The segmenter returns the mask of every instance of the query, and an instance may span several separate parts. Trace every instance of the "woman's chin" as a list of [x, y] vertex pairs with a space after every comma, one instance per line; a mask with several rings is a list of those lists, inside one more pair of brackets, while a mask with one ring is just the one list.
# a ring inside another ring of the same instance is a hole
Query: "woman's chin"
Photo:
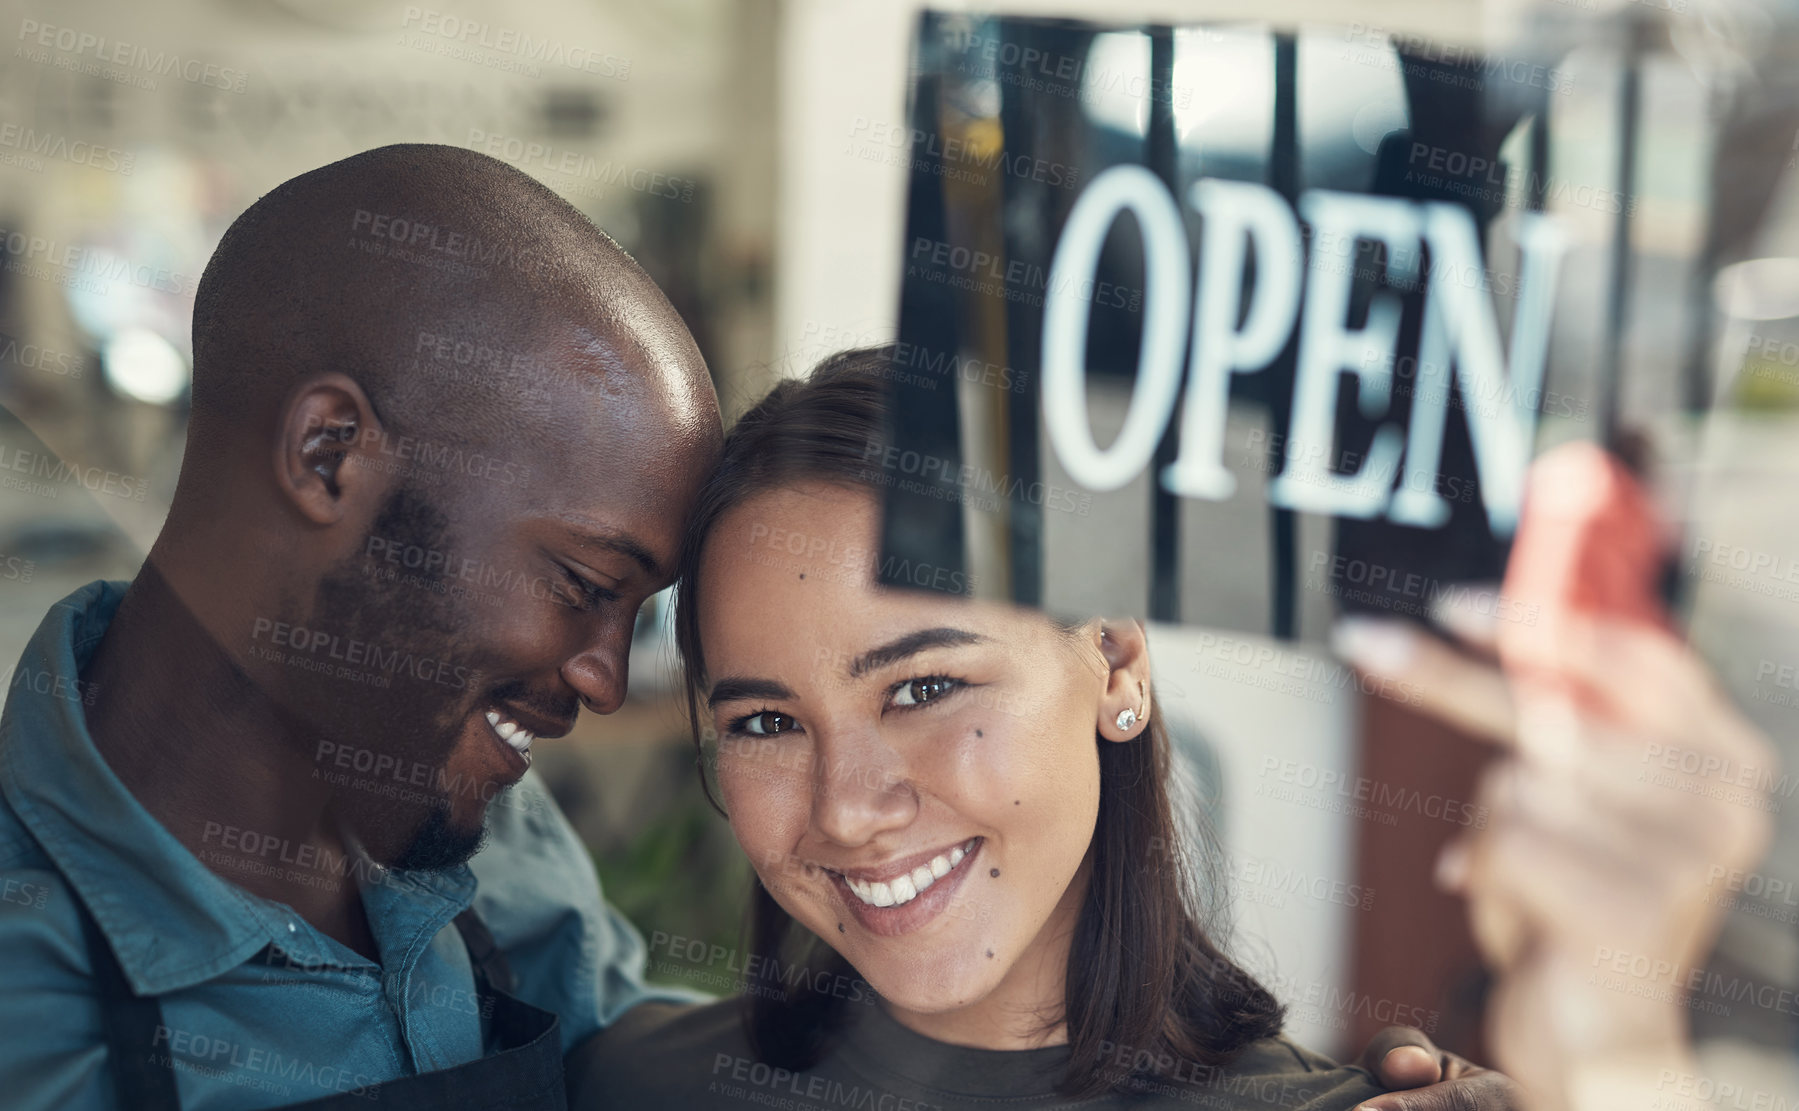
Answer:
[[949, 976], [909, 973], [890, 973], [883, 975], [861, 974], [878, 996], [891, 1007], [913, 1014], [926, 1015], [943, 1014], [964, 1008], [980, 1001], [995, 989], [1002, 977], [998, 969], [981, 975]]

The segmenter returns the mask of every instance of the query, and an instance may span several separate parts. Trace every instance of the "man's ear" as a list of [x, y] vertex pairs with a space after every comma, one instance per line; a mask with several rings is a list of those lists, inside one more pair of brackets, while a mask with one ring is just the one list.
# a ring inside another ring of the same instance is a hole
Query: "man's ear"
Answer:
[[281, 414], [274, 469], [279, 487], [304, 517], [320, 525], [334, 524], [351, 514], [352, 505], [385, 487], [380, 470], [366, 465], [365, 459], [378, 449], [384, 434], [366, 394], [355, 381], [340, 373], [328, 373], [306, 380], [290, 397]]
[[1142, 734], [1147, 726], [1151, 693], [1149, 659], [1146, 634], [1142, 624], [1133, 618], [1101, 621], [1099, 647], [1108, 668], [1106, 688], [1099, 707], [1098, 732], [1107, 739], [1120, 742], [1134, 739]]

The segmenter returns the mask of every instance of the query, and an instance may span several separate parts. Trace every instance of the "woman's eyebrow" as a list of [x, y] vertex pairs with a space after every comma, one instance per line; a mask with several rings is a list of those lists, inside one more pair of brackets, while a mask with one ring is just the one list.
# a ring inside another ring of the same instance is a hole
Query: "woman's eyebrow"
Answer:
[[937, 627], [917, 631], [900, 637], [884, 645], [870, 650], [852, 660], [849, 669], [849, 677], [854, 678], [932, 648], [961, 646], [985, 642], [988, 638], [970, 631], [948, 627]]
[[[848, 674], [853, 678], [933, 648], [962, 646], [986, 642], [989, 638], [971, 631], [948, 627], [936, 627], [909, 633], [851, 659]], [[790, 700], [796, 697], [786, 685], [771, 679], [732, 676], [722, 678], [714, 683], [707, 697], [708, 709], [724, 702], [753, 699]]]
[[751, 699], [790, 700], [794, 697], [789, 687], [773, 680], [741, 677], [727, 677], [719, 680], [714, 684], [707, 698], [708, 709], [722, 702]]

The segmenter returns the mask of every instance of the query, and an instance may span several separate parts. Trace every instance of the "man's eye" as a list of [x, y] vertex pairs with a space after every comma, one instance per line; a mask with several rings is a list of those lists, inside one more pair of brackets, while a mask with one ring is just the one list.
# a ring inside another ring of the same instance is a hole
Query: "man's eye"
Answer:
[[797, 728], [797, 721], [787, 715], [771, 711], [762, 711], [739, 719], [732, 725], [732, 731], [753, 735], [773, 735], [790, 732]]
[[562, 570], [572, 586], [572, 593], [567, 593], [568, 605], [575, 609], [585, 611], [597, 608], [603, 603], [618, 600], [618, 593], [594, 584], [565, 566]]
[[934, 676], [908, 680], [898, 685], [890, 698], [890, 704], [896, 707], [907, 708], [923, 705], [942, 699], [961, 685], [959, 680], [941, 676]]

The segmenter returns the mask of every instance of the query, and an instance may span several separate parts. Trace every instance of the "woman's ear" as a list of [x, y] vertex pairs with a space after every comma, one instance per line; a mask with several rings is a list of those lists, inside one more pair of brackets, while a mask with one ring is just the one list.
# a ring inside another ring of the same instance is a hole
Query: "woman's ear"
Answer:
[[1100, 622], [1099, 647], [1108, 669], [1106, 688], [1099, 707], [1098, 733], [1108, 740], [1119, 742], [1131, 740], [1141, 735], [1147, 726], [1151, 694], [1149, 657], [1145, 629], [1135, 618]]

